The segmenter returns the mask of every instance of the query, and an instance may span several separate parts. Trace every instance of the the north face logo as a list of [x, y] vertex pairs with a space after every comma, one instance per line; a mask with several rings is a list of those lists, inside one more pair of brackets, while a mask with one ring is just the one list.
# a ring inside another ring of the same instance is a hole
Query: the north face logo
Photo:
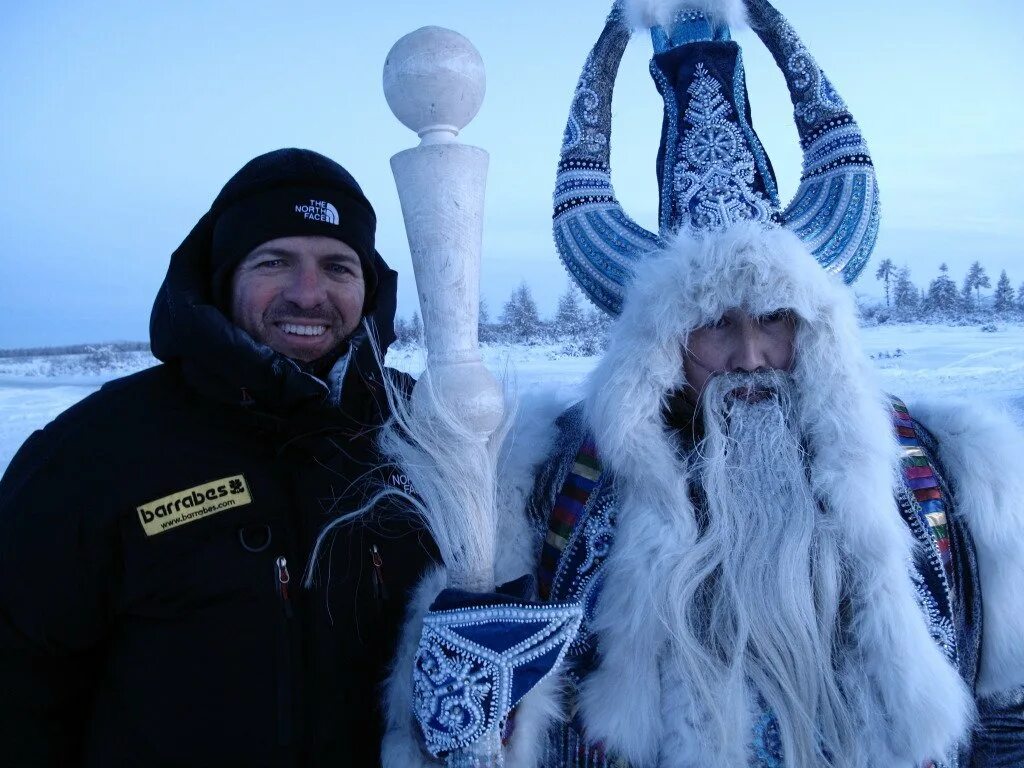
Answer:
[[323, 222], [334, 225], [339, 225], [339, 215], [337, 209], [332, 204], [325, 201], [315, 200], [311, 200], [306, 204], [299, 204], [295, 206], [295, 212], [302, 214], [306, 220]]
[[400, 489], [407, 494], [411, 494], [415, 493], [414, 487], [406, 474], [402, 473], [393, 472], [390, 477], [389, 480], [392, 486]]

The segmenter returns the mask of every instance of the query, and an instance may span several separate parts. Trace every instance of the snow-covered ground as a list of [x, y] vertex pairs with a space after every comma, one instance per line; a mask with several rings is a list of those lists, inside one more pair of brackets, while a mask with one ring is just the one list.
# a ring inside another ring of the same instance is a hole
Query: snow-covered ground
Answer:
[[[908, 325], [865, 328], [862, 335], [867, 352], [875, 359], [883, 386], [911, 403], [922, 398], [967, 398], [1010, 409], [1017, 422], [1024, 426], [1024, 326], [1004, 326], [991, 333], [972, 327]], [[117, 361], [113, 370], [94, 371], [81, 361], [47, 358], [20, 360], [0, 359], [0, 472], [4, 471], [18, 448], [30, 433], [111, 379], [154, 363], [146, 353], [129, 353]], [[512, 380], [521, 392], [540, 387], [557, 388], [567, 400], [578, 394], [586, 374], [593, 368], [597, 358], [572, 358], [559, 355], [558, 346], [485, 348], [485, 363], [499, 376]], [[391, 350], [386, 361], [392, 366], [417, 375], [424, 367], [424, 353], [419, 350]]]

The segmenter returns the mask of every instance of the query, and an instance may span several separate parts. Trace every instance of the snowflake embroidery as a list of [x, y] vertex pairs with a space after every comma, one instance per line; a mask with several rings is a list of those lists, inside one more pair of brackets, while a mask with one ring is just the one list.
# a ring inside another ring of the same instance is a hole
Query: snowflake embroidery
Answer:
[[738, 124], [733, 118], [733, 109], [724, 97], [721, 83], [710, 75], [703, 63], [698, 63], [694, 79], [688, 89], [691, 99], [684, 116], [691, 129], [683, 132], [683, 137], [679, 144], [678, 160], [673, 170], [674, 202], [684, 226], [703, 231], [720, 230], [735, 222], [746, 220], [769, 221], [773, 210], [771, 202], [755, 189], [755, 159]]

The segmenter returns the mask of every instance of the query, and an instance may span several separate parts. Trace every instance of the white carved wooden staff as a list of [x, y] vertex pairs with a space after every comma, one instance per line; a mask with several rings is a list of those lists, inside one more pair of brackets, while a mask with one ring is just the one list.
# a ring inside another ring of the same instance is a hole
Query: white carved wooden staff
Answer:
[[402, 455], [418, 494], [424, 499], [427, 521], [444, 558], [450, 586], [485, 591], [494, 587], [495, 513], [494, 440], [489, 440], [502, 420], [502, 392], [496, 380], [483, 365], [478, 342], [479, 280], [488, 153], [457, 141], [457, 134], [477, 115], [486, 89], [482, 58], [472, 44], [458, 33], [439, 27], [424, 27], [398, 40], [384, 64], [383, 84], [387, 101], [397, 118], [420, 137], [420, 145], [398, 153], [390, 159], [402, 207], [414, 269], [427, 349], [427, 368], [414, 389], [408, 427], [421, 450], [416, 456]]

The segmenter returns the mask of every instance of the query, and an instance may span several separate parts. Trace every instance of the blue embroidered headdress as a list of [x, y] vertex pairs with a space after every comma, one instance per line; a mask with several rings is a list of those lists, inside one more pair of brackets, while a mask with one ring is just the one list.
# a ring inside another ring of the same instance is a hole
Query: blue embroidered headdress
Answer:
[[823, 267], [851, 284], [865, 267], [878, 235], [878, 190], [872, 162], [861, 132], [845, 105], [785, 18], [765, 0], [745, 0], [750, 23], [783, 72], [790, 92], [804, 158], [800, 186], [792, 202], [782, 208], [771, 162], [752, 127], [740, 47], [730, 39], [729, 27], [689, 6], [706, 4], [680, 0], [671, 23], [650, 29], [655, 51], [650, 70], [664, 101], [664, 117], [657, 167], [660, 194], [658, 235], [648, 231], [629, 218], [615, 198], [610, 172], [611, 103], [615, 77], [632, 29], [618, 0], [586, 62], [574, 96], [562, 148], [554, 196], [554, 237], [561, 259], [574, 279], [597, 306], [612, 315], [619, 315], [625, 288], [644, 255], [662, 248], [670, 236], [719, 231], [739, 221], [756, 221], [768, 226], [783, 226], [796, 233]]

